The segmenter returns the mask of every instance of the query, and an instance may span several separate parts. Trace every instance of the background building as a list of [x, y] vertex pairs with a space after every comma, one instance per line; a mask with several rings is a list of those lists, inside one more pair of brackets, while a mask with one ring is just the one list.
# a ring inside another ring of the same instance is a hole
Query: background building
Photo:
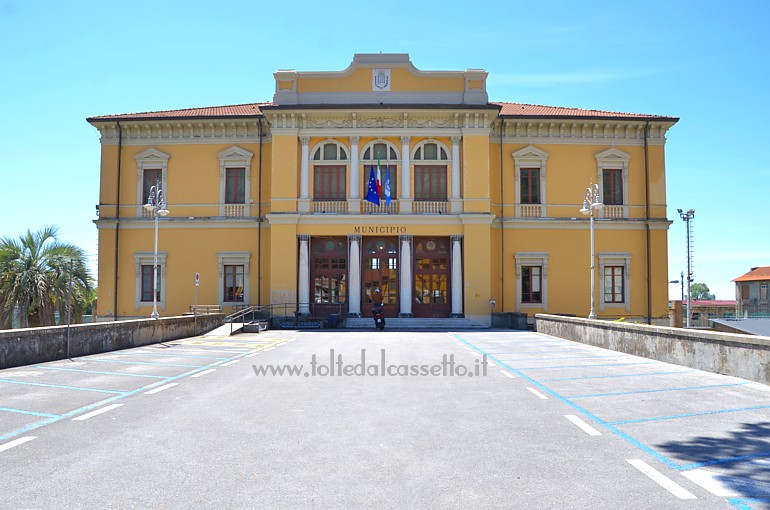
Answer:
[[770, 266], [765, 266], [761, 267], [755, 267], [745, 274], [733, 280], [736, 286], [736, 291], [737, 309], [738, 317], [770, 317], [770, 301], [768, 297], [768, 290], [770, 287]]
[[[664, 149], [666, 132], [678, 118], [488, 101], [485, 70], [420, 71], [405, 54], [357, 54], [348, 69], [337, 72], [276, 71], [273, 102], [96, 117], [87, 120], [100, 131], [102, 148], [99, 207], [99, 317], [149, 316], [154, 278], [159, 278], [158, 304], [161, 315], [183, 314], [194, 301], [194, 273], [200, 273], [199, 302], [235, 308], [248, 303], [282, 305], [321, 317], [334, 313], [368, 316], [373, 289], [382, 290], [386, 316], [437, 317], [463, 316], [488, 325], [491, 311], [549, 312], [588, 315], [590, 303], [589, 220], [579, 213], [588, 183], [598, 183], [603, 204], [595, 222], [597, 316], [668, 323], [667, 229]], [[152, 271], [154, 222], [142, 206], [156, 181], [165, 192], [170, 215], [160, 220], [158, 275]], [[366, 200], [372, 174], [390, 191], [390, 201], [383, 194], [378, 205]]]

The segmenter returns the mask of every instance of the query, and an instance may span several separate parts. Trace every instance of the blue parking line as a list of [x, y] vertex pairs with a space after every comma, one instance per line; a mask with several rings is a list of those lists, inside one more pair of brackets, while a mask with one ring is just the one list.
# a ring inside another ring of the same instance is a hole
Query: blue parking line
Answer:
[[127, 393], [126, 391], [109, 390], [89, 388], [73, 386], [49, 384], [45, 383], [37, 383], [33, 382], [12, 380], [4, 379], [0, 379], [0, 383], [4, 383], [24, 385], [62, 389], [68, 389], [82, 391], [88, 391], [123, 395]]
[[[26, 433], [30, 431], [71, 417], [79, 414], [99, 407], [106, 404], [137, 394], [182, 378], [220, 365], [224, 361], [218, 361], [207, 365], [198, 367], [183, 373], [128, 392], [123, 392], [122, 394], [107, 398], [103, 400], [68, 412], [55, 418], [51, 418], [38, 422], [32, 424], [0, 436], [0, 442], [4, 441], [10, 438]], [[247, 351], [230, 358], [227, 361], [244, 357], [249, 352]]]
[[746, 460], [761, 458], [766, 457], [770, 457], [770, 452], [764, 452], [762, 453], [752, 454], [728, 458], [714, 459], [709, 461], [697, 462], [678, 466], [675, 468], [683, 471], [720, 464], [736, 462]]
[[668, 466], [677, 469], [677, 464], [614, 426], [608, 423], [584, 408], [557, 393], [546, 386], [539, 381], [534, 379], [522, 372], [512, 368], [494, 356], [487, 353], [483, 350], [466, 341], [458, 335], [453, 333], [452, 336], [478, 352], [486, 354], [488, 358], [525, 380], [547, 393], [556, 399], [567, 405], [608, 430], [617, 436]]
[[671, 392], [669, 391], [683, 391], [703, 389], [734, 386], [749, 384], [749, 380], [744, 382], [724, 384], [698, 386], [658, 389], [638, 390], [618, 392], [569, 396], [566, 398], [576, 399], [598, 397], [605, 397], [626, 395], [642, 393]]
[[725, 500], [733, 506], [741, 510], [753, 510], [757, 507], [751, 506], [749, 505], [755, 503], [759, 503], [763, 504], [770, 503], [770, 499], [766, 498], [729, 498]]
[[763, 409], [770, 409], [770, 405], [764, 406], [752, 406], [748, 407], [727, 409], [711, 411], [707, 411], [694, 413], [688, 413], [658, 417], [627, 420], [608, 422], [613, 425], [621, 425], [634, 423], [638, 423], [676, 419], [691, 417], [729, 413], [740, 412]]
[[138, 362], [118, 360], [97, 359], [93, 358], [78, 358], [78, 359], [87, 361], [100, 362], [116, 363], [129, 364], [150, 365], [167, 366], [182, 367], [191, 368], [197, 368], [201, 366], [197, 365], [173, 364], [169, 363], [147, 362]]
[[558, 378], [542, 379], [543, 382], [558, 381], [565, 381], [587, 379], [617, 378], [622, 377], [638, 377], [658, 375], [667, 375], [687, 373], [697, 371], [693, 369], [691, 370], [671, 371], [642, 373], [638, 374], [624, 374], [601, 376], [590, 376], [567, 378]]
[[653, 361], [648, 361], [646, 362], [615, 363], [597, 363], [593, 364], [571, 365], [548, 366], [546, 367], [514, 367], [518, 370], [540, 370], [561, 369], [566, 368], [599, 367], [619, 366], [636, 365], [640, 365], [653, 364], [658, 363]]
[[20, 414], [36, 416], [41, 417], [52, 418], [56, 418], [60, 416], [51, 414], [35, 412], [31, 411], [23, 410], [12, 408], [0, 407], [0, 411], [9, 412]]
[[168, 376], [162, 376], [142, 374], [128, 373], [119, 372], [103, 371], [97, 371], [78, 369], [59, 367], [41, 366], [39, 365], [34, 367], [35, 368], [50, 370], [68, 371], [73, 372], [86, 373], [90, 373], [108, 375], [116, 375], [138, 377], [152, 378], [163, 379], [168, 379]]
[[533, 360], [537, 361], [544, 360], [562, 360], [585, 359], [609, 359], [626, 357], [627, 356], [616, 355], [611, 356], [569, 356], [547, 357], [543, 358], [535, 356], [527, 357], [521, 357], [510, 359], [510, 361], [522, 361]]

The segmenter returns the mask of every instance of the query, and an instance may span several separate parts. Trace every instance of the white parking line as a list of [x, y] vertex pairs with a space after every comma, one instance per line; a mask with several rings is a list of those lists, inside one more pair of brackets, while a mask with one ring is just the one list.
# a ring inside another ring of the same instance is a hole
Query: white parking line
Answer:
[[677, 484], [672, 480], [650, 466], [647, 463], [640, 459], [626, 459], [630, 464], [671, 493], [680, 499], [696, 499], [696, 496]]
[[195, 378], [203, 376], [215, 371], [215, 369], [209, 369], [195, 374], [190, 377]]
[[525, 388], [540, 399], [547, 399], [547, 397], [535, 389], [530, 387]]
[[704, 469], [696, 469], [682, 473], [683, 476], [705, 489], [716, 496], [721, 497], [738, 497], [749, 494], [756, 495], [770, 495], [770, 483], [711, 471]]
[[240, 359], [235, 359], [221, 364], [220, 366], [224, 367], [226, 366], [230, 366], [239, 362], [240, 362]]
[[285, 341], [275, 344], [275, 347], [281, 346], [286, 344], [288, 342]]
[[264, 349], [262, 349], [262, 352], [270, 351], [271, 350], [276, 349], [274, 348], [276, 347], [272, 346]]
[[515, 376], [509, 372], [505, 370], [500, 370], [498, 371], [507, 377], [513, 379], [515, 379]]
[[591, 436], [600, 436], [601, 433], [583, 420], [575, 415], [565, 415], [566, 418], [586, 433]]
[[495, 367], [497, 366], [493, 363], [489, 361], [487, 361], [487, 365], [490, 367]]
[[180, 383], [170, 383], [153, 389], [147, 392], [145, 392], [146, 395], [150, 395], [155, 394], [175, 386], [179, 384]]
[[261, 353], [261, 351], [257, 351], [255, 352], [254, 352], [243, 357], [247, 358], [250, 358], [255, 356]]
[[4, 444], [0, 445], [0, 452], [8, 450], [14, 447], [25, 443], [32, 440], [36, 439], [37, 436], [26, 436], [14, 440]]
[[472, 351], [471, 354], [475, 356], [479, 357], [483, 356], [481, 354], [475, 351]]
[[72, 421], [82, 421], [109, 411], [118, 407], [120, 407], [124, 404], [112, 404], [83, 415], [77, 417], [72, 419]]

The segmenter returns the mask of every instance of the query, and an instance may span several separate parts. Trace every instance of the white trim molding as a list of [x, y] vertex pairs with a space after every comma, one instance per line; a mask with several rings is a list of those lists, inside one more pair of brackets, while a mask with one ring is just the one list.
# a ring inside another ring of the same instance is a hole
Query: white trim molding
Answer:
[[605, 205], [600, 212], [601, 217], [606, 218], [629, 218], [628, 187], [629, 177], [628, 163], [631, 157], [630, 154], [615, 148], [610, 148], [595, 155], [597, 162], [597, 182], [599, 186], [600, 193], [603, 193], [604, 188], [603, 183], [603, 169], [620, 169], [622, 172], [623, 202], [622, 206]]
[[[221, 151], [217, 155], [219, 162], [219, 182], [220, 186], [219, 197], [219, 216], [224, 217], [250, 217], [251, 191], [250, 185], [251, 179], [251, 162], [254, 156], [252, 152], [237, 146], [232, 146]], [[226, 174], [228, 168], [245, 168], [245, 183], [244, 204], [225, 204], [226, 190]]]
[[[250, 300], [250, 277], [250, 260], [251, 252], [217, 252], [217, 259], [218, 289], [218, 304], [223, 305], [242, 305], [249, 304]], [[224, 265], [244, 265], [244, 300], [235, 302], [224, 302]]]
[[136, 205], [137, 203], [136, 213], [137, 217], [142, 217], [147, 216], [143, 207], [143, 174], [145, 169], [160, 169], [162, 176], [161, 187], [166, 197], [166, 202], [168, 197], [167, 191], [168, 185], [168, 162], [170, 155], [151, 147], [133, 156], [137, 163], [137, 180]]
[[[154, 265], [154, 252], [137, 252], [134, 254], [135, 264], [135, 310], [139, 310], [143, 306], [152, 306], [152, 301], [146, 302], [141, 301], [141, 267], [145, 265]], [[160, 287], [160, 299], [157, 303], [157, 307], [162, 310], [166, 310], [166, 266], [167, 252], [158, 252], [158, 264], [161, 273], [159, 285]]]
[[[524, 309], [541, 309], [547, 312], [548, 304], [548, 262], [549, 254], [545, 252], [517, 252], [514, 254], [516, 267], [516, 307], [517, 311]], [[521, 290], [521, 270], [522, 266], [541, 266], [541, 303], [522, 303]]]
[[[599, 310], [603, 311], [607, 308], [623, 308], [626, 312], [630, 312], [631, 308], [630, 297], [630, 270], [631, 254], [626, 252], [599, 252], [598, 256], [599, 260], [599, 279], [600, 283], [599, 288]], [[605, 293], [604, 270], [605, 266], [622, 266], [624, 269], [624, 303], [611, 303], [605, 302]]]
[[[546, 191], [546, 162], [549, 154], [545, 151], [530, 145], [512, 153], [514, 160], [514, 188], [515, 217], [545, 217]], [[539, 169], [539, 204], [520, 204], [521, 186], [521, 168], [535, 168]]]

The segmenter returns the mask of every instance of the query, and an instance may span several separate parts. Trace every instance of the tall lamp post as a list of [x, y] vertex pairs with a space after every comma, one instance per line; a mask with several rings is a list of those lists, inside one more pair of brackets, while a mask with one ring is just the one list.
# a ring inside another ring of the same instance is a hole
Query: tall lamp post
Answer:
[[686, 225], [686, 234], [687, 242], [686, 246], [687, 250], [687, 292], [688, 302], [686, 318], [686, 327], [691, 328], [691, 306], [692, 301], [691, 296], [691, 282], [693, 281], [692, 260], [693, 256], [692, 249], [692, 235], [691, 226], [695, 213], [694, 209], [690, 209], [685, 212], [681, 209], [677, 209], [678, 212]]
[[159, 315], [157, 309], [158, 280], [158, 273], [157, 269], [158, 261], [158, 221], [160, 216], [165, 217], [170, 213], [166, 208], [165, 195], [160, 185], [160, 181], [157, 181], [155, 186], [150, 187], [147, 204], [143, 207], [154, 216], [154, 247], [153, 270], [153, 309], [151, 317], [158, 320]]
[[590, 312], [588, 318], [593, 320], [597, 317], [595, 313], [595, 280], [594, 269], [595, 265], [594, 244], [594, 210], [600, 210], [603, 206], [600, 200], [599, 189], [598, 184], [591, 184], [586, 188], [583, 206], [579, 211], [585, 215], [590, 215], [590, 279], [591, 277], [590, 290], [591, 294], [590, 301]]

